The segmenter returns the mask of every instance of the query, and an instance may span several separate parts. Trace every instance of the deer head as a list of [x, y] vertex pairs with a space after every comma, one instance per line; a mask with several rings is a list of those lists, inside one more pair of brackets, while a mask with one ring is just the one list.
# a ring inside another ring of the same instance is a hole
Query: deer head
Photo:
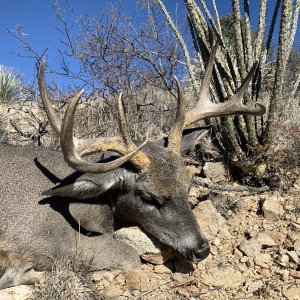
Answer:
[[[74, 137], [73, 132], [74, 114], [82, 92], [78, 92], [69, 102], [62, 123], [58, 118], [52, 106], [47, 93], [44, 78], [44, 64], [42, 64], [40, 72], [39, 83], [43, 104], [50, 122], [60, 138], [61, 148], [66, 162], [74, 169], [84, 174], [75, 181], [67, 184], [63, 182], [52, 189], [44, 192], [44, 194], [81, 199], [82, 200], [94, 197], [108, 199], [115, 218], [127, 223], [136, 223], [143, 227], [148, 233], [191, 260], [202, 260], [209, 254], [209, 247], [207, 239], [201, 231], [188, 202], [188, 196], [191, 183], [191, 179], [185, 167], [180, 151], [183, 129], [204, 118], [244, 114], [251, 115], [262, 115], [265, 111], [265, 107], [259, 103], [254, 107], [248, 107], [241, 103], [258, 64], [254, 65], [235, 95], [223, 103], [214, 103], [210, 101], [209, 90], [214, 61], [218, 45], [216, 44], [212, 50], [207, 66], [198, 100], [195, 106], [185, 114], [185, 98], [179, 82], [176, 78], [178, 107], [175, 121], [170, 130], [167, 147], [163, 147], [156, 143], [147, 140], [137, 147], [130, 138], [122, 102], [122, 94], [120, 94], [118, 101], [119, 122], [120, 136], [100, 138], [89, 140], [80, 140]], [[83, 157], [100, 151], [112, 151], [120, 154], [121, 156], [109, 162], [90, 162]], [[128, 168], [127, 164], [132, 164], [135, 168]]]

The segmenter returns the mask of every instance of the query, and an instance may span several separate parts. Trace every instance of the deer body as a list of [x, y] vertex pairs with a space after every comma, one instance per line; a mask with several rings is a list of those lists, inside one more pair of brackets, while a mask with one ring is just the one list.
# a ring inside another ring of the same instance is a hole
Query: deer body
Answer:
[[[94, 260], [95, 267], [99, 269], [107, 267], [120, 267], [127, 268], [138, 265], [139, 261], [136, 253], [128, 246], [112, 239], [113, 227], [113, 217], [112, 212], [108, 205], [104, 203], [90, 204], [72, 203], [70, 199], [53, 197], [52, 201], [42, 203], [41, 199], [46, 198], [41, 196], [43, 188], [51, 188], [53, 184], [37, 167], [34, 162], [35, 157], [56, 175], [64, 177], [74, 172], [65, 164], [61, 153], [44, 148], [26, 147], [19, 147], [0, 144], [0, 156], [2, 175], [0, 179], [1, 193], [0, 199], [1, 203], [0, 210], [1, 216], [0, 223], [1, 233], [0, 237], [5, 243], [8, 250], [24, 255], [24, 259], [32, 261], [39, 265], [49, 265], [53, 259], [73, 254], [77, 251], [85, 254], [88, 259]], [[87, 232], [79, 233], [81, 225]], [[9, 162], [8, 157], [14, 157], [14, 163]], [[1, 258], [7, 259], [4, 254]], [[6, 262], [13, 264], [19, 262]], [[94, 236], [88, 237], [94, 232]]]
[[[187, 146], [182, 135], [186, 127], [204, 118], [239, 114], [260, 115], [265, 112], [265, 107], [258, 103], [257, 107], [247, 107], [241, 102], [256, 69], [254, 65], [235, 95], [225, 103], [212, 103], [209, 98], [209, 87], [217, 45], [215, 45], [210, 56], [198, 100], [194, 108], [185, 114], [183, 93], [179, 81], [175, 78], [178, 94], [177, 98], [178, 102], [177, 114], [168, 136], [161, 146], [161, 141], [153, 142], [146, 141], [138, 147], [131, 141], [123, 108], [122, 93], [119, 97], [118, 104], [120, 137], [107, 137], [90, 140], [80, 140], [75, 138], [73, 134], [74, 115], [82, 90], [70, 99], [62, 122], [58, 117], [51, 104], [44, 79], [44, 64], [42, 64], [39, 81], [41, 96], [49, 121], [60, 138], [62, 153], [41, 148], [0, 145], [0, 185], [1, 189], [0, 200], [0, 262], [3, 266], [31, 264], [47, 267], [53, 258], [70, 255], [75, 252], [81, 253], [91, 262], [95, 270], [106, 268], [129, 268], [137, 266], [140, 262], [137, 253], [129, 246], [113, 239], [114, 229], [122, 224], [137, 224], [163, 244], [169, 246], [180, 255], [192, 261], [203, 260], [209, 253], [208, 241], [199, 227], [188, 202], [188, 196], [191, 180], [185, 167], [181, 152], [182, 148], [191, 149], [195, 142], [191, 140]], [[26, 282], [26, 276], [16, 276], [9, 269], [0, 280], [0, 288]], [[87, 160], [86, 156], [101, 152], [109, 152], [118, 153], [119, 157], [93, 158], [97, 161]]]

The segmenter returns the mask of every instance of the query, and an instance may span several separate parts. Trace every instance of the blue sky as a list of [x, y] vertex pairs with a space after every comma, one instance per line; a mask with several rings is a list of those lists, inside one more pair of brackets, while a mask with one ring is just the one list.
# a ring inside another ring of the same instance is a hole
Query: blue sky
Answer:
[[[24, 1], [16, 0], [0, 0], [1, 5], [0, 16], [0, 39], [1, 43], [0, 50], [0, 64], [12, 67], [24, 76], [25, 81], [31, 81], [33, 77], [34, 63], [32, 58], [16, 56], [13, 52], [18, 52], [22, 55], [27, 55], [22, 48], [21, 44], [7, 32], [7, 29], [12, 29], [17, 25], [22, 25], [22, 29], [33, 48], [41, 53], [44, 49], [48, 48], [47, 53], [48, 62], [53, 68], [57, 68], [59, 60], [58, 49], [61, 48], [58, 31], [55, 29], [58, 25], [55, 14], [51, 6], [51, 0], [28, 0]], [[104, 8], [108, 5], [117, 3], [120, 1], [90, 0], [68, 0], [77, 14], [85, 14], [95, 16], [100, 16]], [[178, 16], [184, 16], [184, 0], [163, 0], [170, 13], [174, 15], [176, 8], [178, 8]], [[220, 15], [226, 14], [231, 11], [231, 0], [216, 0]], [[123, 12], [134, 12], [136, 8], [135, 0], [121, 0]], [[259, 4], [260, 0], [251, 1], [251, 12], [253, 16], [258, 16]], [[268, 0], [269, 9], [273, 7], [275, 0]], [[300, 34], [299, 29], [295, 40], [300, 42]], [[253, 19], [252, 21], [255, 27], [258, 19]], [[59, 0], [60, 4], [65, 4], [65, 0]], [[268, 21], [268, 25], [270, 21], [270, 15]]]

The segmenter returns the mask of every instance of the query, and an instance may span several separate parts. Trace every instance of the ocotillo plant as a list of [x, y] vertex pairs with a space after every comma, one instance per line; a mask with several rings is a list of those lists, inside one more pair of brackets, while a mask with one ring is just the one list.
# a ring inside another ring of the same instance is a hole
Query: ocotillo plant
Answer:
[[[222, 46], [218, 52], [214, 69], [214, 80], [210, 87], [211, 97], [216, 102], [226, 101], [241, 84], [246, 75], [256, 62], [258, 62], [258, 68], [248, 92], [245, 96], [244, 102], [251, 106], [259, 99], [263, 100], [267, 106], [267, 113], [262, 117], [240, 116], [221, 118], [209, 122], [214, 122], [219, 132], [230, 162], [241, 170], [243, 174], [251, 174], [262, 175], [266, 168], [264, 156], [264, 152], [271, 145], [274, 135], [274, 131], [279, 121], [279, 117], [287, 103], [287, 99], [292, 100], [298, 87], [300, 78], [299, 72], [289, 90], [284, 88], [285, 77], [287, 70], [286, 66], [290, 55], [297, 27], [300, 5], [300, 0], [277, 0], [272, 12], [272, 18], [270, 26], [266, 25], [267, 0], [261, 0], [259, 16], [251, 16], [258, 19], [258, 25], [255, 31], [250, 21], [249, 0], [245, 0], [242, 11], [238, 0], [232, 0], [232, 12], [230, 16], [232, 23], [232, 36], [228, 36], [227, 32], [222, 32], [222, 19], [219, 15], [215, 0], [211, 0], [214, 13], [213, 17], [207, 6], [207, 1], [201, 0], [198, 6], [194, 0], [184, 0], [187, 10], [189, 26], [192, 34], [194, 45], [197, 55], [197, 63], [193, 62], [192, 56], [179, 30], [175, 25], [161, 0], [156, 0], [159, 5], [183, 50], [186, 60], [186, 65], [195, 94], [197, 95], [201, 79], [198, 75], [204, 69], [204, 65], [208, 59], [208, 54], [216, 38]], [[278, 39], [273, 41], [276, 23], [279, 17], [280, 25]]]

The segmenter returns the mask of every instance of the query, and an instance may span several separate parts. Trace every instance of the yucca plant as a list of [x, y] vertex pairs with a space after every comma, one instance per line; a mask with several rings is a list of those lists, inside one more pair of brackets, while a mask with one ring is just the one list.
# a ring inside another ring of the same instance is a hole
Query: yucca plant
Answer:
[[[291, 52], [298, 23], [300, 0], [277, 0], [272, 12], [271, 26], [267, 29], [266, 22], [267, 0], [260, 0], [260, 7], [259, 16], [251, 16], [259, 20], [258, 27], [255, 31], [250, 22], [249, 0], [243, 0], [243, 12], [239, 0], [232, 0], [232, 22], [231, 39], [222, 33], [221, 19], [219, 16], [215, 0], [211, 1], [214, 12], [213, 17], [207, 6], [207, 1], [203, 0], [199, 1], [201, 5], [197, 5], [195, 0], [185, 0], [189, 25], [192, 35], [195, 49], [197, 53], [197, 66], [193, 62], [192, 56], [179, 30], [172, 20], [166, 9], [162, 0], [156, 0], [167, 20], [183, 50], [186, 60], [186, 65], [195, 94], [198, 94], [201, 79], [198, 75], [207, 61], [213, 44], [218, 40], [220, 45], [214, 69], [214, 78], [210, 88], [213, 101], [222, 102], [233, 94], [256, 61], [260, 63], [255, 76], [244, 101], [248, 106], [253, 106], [255, 102], [262, 99], [267, 108], [267, 113], [262, 117], [241, 116], [221, 118], [208, 121], [214, 123], [219, 133], [230, 163], [243, 172], [237, 172], [245, 175], [254, 174], [262, 176], [266, 169], [266, 159], [264, 155], [266, 150], [273, 142], [275, 128], [279, 123], [279, 117], [286, 105], [285, 101], [292, 101], [299, 84], [300, 74], [296, 75], [290, 89], [284, 88], [287, 71], [287, 63]], [[279, 39], [273, 43], [276, 21], [280, 17]], [[268, 103], [261, 98], [269, 98]], [[268, 94], [267, 97], [261, 96]]]
[[23, 81], [22, 76], [11, 68], [1, 65], [0, 66], [0, 102], [3, 103], [18, 101], [24, 98], [25, 88]]

